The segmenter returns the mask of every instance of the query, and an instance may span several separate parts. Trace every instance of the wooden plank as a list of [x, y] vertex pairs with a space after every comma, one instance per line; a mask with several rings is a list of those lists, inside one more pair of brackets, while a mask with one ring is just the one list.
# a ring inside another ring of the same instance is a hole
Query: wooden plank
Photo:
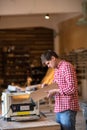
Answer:
[[45, 98], [46, 96], [47, 98], [47, 91], [51, 90], [52, 89], [58, 89], [58, 85], [56, 83], [52, 83], [54, 84], [51, 84], [47, 86], [36, 91], [31, 93], [30, 95], [30, 99], [31, 97], [34, 101], [38, 101]]

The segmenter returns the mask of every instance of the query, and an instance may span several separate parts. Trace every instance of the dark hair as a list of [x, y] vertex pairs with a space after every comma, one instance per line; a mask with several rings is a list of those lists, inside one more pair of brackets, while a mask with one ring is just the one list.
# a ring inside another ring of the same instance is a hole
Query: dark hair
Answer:
[[49, 50], [45, 51], [41, 56], [41, 60], [43, 65], [45, 62], [46, 61], [52, 60], [51, 59], [51, 57], [54, 56], [55, 58], [59, 58], [60, 57], [56, 54], [57, 53], [51, 50]]

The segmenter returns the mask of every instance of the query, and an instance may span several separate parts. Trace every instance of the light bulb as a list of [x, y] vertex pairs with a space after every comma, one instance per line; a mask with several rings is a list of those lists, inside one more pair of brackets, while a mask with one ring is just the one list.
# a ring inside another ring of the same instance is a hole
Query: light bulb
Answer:
[[46, 13], [45, 18], [45, 19], [49, 19], [50, 18], [48, 13], [47, 15]]

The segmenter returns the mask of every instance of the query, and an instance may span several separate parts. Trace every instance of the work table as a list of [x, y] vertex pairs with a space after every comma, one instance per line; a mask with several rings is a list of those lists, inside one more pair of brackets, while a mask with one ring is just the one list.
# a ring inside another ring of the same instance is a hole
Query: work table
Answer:
[[17, 122], [13, 121], [15, 122], [9, 121], [10, 122], [7, 121], [2, 120], [4, 119], [0, 119], [0, 130], [50, 130], [48, 129], [53, 130], [60, 130], [60, 125], [54, 121], [52, 120], [47, 119], [49, 118], [42, 118], [36, 121], [27, 121]]

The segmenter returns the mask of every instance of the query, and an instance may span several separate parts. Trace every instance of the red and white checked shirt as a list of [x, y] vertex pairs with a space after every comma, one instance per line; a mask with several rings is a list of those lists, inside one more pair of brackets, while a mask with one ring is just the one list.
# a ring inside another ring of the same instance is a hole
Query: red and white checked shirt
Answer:
[[55, 105], [54, 112], [61, 112], [69, 109], [71, 110], [75, 110], [75, 111], [79, 110], [78, 95], [78, 90], [77, 79], [75, 70], [73, 65], [68, 62], [67, 62], [63, 60], [61, 60], [59, 64], [58, 63], [58, 67], [55, 69], [54, 78], [54, 83], [55, 81], [58, 85], [59, 89], [59, 93], [55, 95]]

